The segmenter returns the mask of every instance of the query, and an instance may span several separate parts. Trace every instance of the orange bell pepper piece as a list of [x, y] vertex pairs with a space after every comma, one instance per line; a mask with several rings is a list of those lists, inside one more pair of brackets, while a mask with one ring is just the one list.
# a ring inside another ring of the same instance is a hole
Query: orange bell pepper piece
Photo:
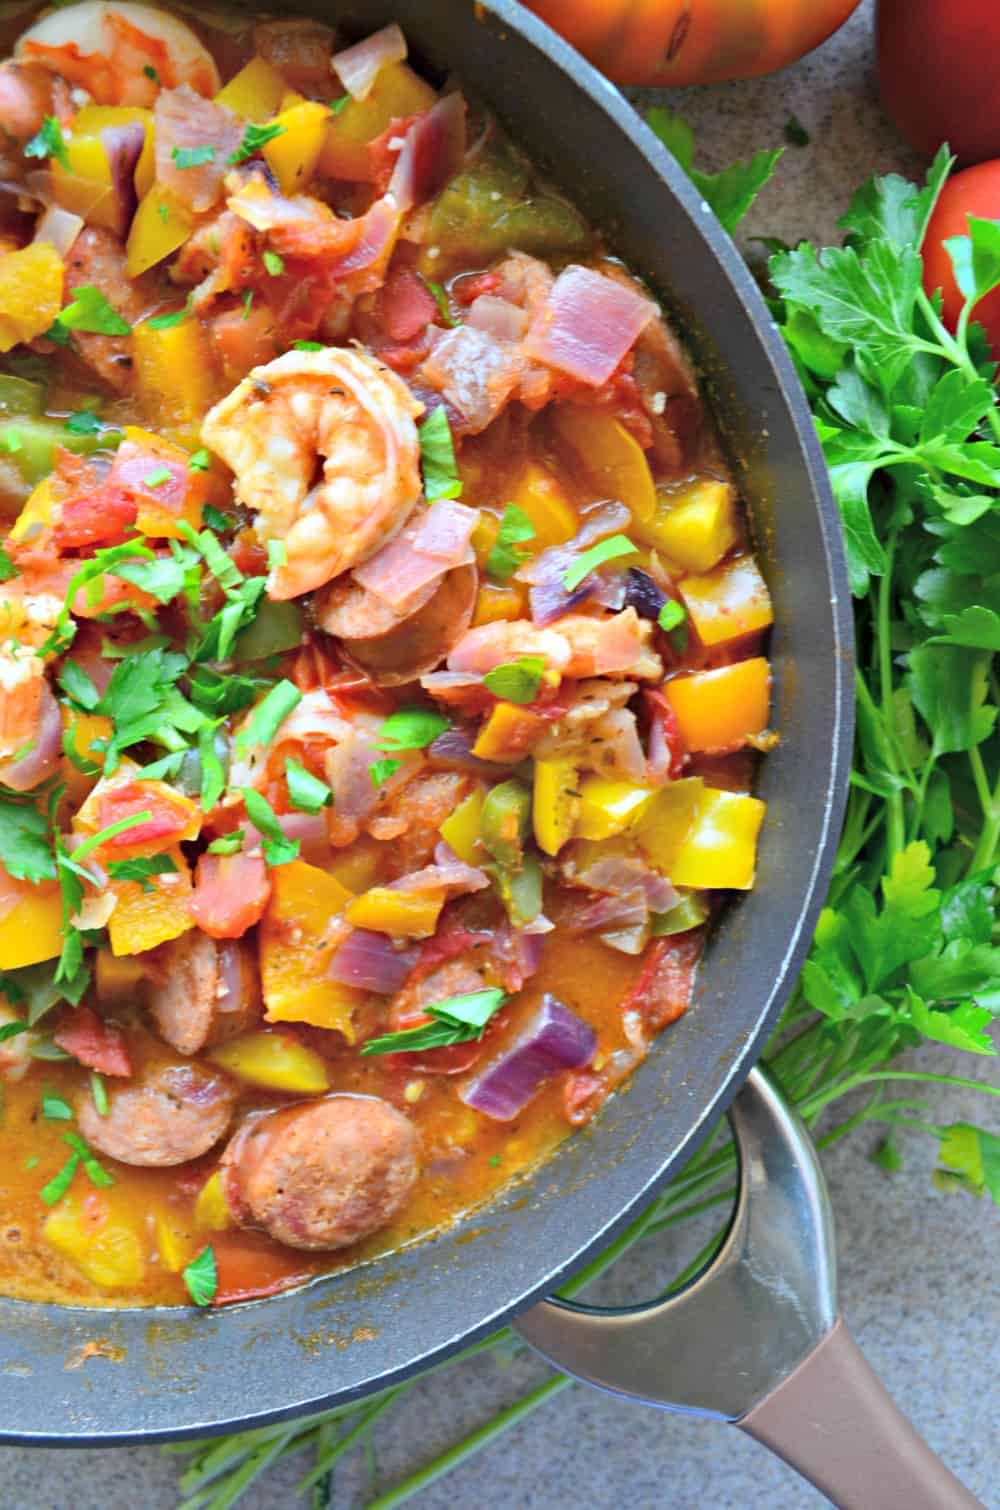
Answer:
[[685, 747], [690, 752], [720, 753], [740, 748], [751, 738], [766, 731], [769, 716], [770, 666], [765, 657], [754, 657], [731, 665], [678, 677], [666, 683], [663, 690], [674, 712]]

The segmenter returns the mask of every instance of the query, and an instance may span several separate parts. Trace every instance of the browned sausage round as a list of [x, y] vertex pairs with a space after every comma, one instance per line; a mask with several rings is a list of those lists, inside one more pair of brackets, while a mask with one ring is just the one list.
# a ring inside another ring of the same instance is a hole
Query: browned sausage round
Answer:
[[478, 577], [474, 566], [459, 566], [446, 574], [441, 583], [421, 608], [399, 623], [395, 629], [367, 637], [341, 640], [345, 652], [377, 685], [385, 687], [403, 685], [434, 669], [448, 654], [472, 622], [476, 598]]
[[94, 1150], [125, 1164], [142, 1167], [165, 1167], [178, 1165], [199, 1157], [223, 1137], [231, 1121], [237, 1098], [237, 1086], [221, 1072], [193, 1063], [158, 1065], [136, 1079], [108, 1089], [108, 1112], [101, 1116], [88, 1092], [77, 1102], [79, 1130]]
[[350, 1245], [386, 1225], [401, 1208], [413, 1186], [418, 1172], [418, 1139], [414, 1128], [400, 1112], [380, 1098], [343, 1094], [297, 1104], [249, 1121], [234, 1137], [222, 1157], [222, 1179], [227, 1202], [240, 1225], [262, 1227], [277, 1241], [299, 1249], [335, 1249]]
[[384, 600], [349, 577], [342, 577], [316, 594], [313, 603], [313, 612], [320, 627], [328, 634], [345, 639], [377, 639], [394, 631], [409, 620], [434, 596], [440, 584], [437, 580], [430, 582], [420, 591], [406, 614], [397, 614]]
[[146, 1002], [160, 1036], [180, 1053], [191, 1056], [234, 1037], [252, 1026], [261, 1016], [261, 993], [255, 952], [242, 941], [217, 941], [195, 928], [160, 949], [157, 959], [163, 970], [163, 982], [152, 986]]

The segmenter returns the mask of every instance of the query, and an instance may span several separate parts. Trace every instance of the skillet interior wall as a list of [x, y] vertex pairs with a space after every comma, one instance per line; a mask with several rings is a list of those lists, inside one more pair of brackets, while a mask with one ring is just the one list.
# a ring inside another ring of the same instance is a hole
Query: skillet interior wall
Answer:
[[[362, 34], [395, 18], [439, 77], [453, 69], [608, 235], [611, 246], [661, 293], [708, 374], [774, 590], [777, 620], [773, 644], [782, 745], [762, 766], [759, 790], [770, 804], [756, 891], [729, 909], [709, 951], [691, 1012], [668, 1031], [622, 1095], [529, 1180], [448, 1235], [303, 1292], [217, 1314], [82, 1311], [0, 1301], [0, 1439], [72, 1442], [189, 1434], [268, 1419], [369, 1391], [494, 1328], [509, 1311], [548, 1290], [603, 1243], [694, 1148], [742, 1081], [787, 993], [821, 899], [846, 787], [852, 680], [849, 608], [834, 512], [805, 405], [758, 294], [736, 251], [617, 91], [507, 0], [483, 8], [469, 0], [351, 0], [333, 13], [349, 34]], [[97, 1338], [105, 1355], [67, 1372], [66, 1361]], [[284, 11], [331, 18], [330, 7], [302, 0]]]

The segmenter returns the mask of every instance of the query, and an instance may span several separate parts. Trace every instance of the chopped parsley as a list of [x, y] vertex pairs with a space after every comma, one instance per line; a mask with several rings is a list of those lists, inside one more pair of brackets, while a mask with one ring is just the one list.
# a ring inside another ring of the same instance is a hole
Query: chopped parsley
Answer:
[[419, 1026], [371, 1039], [361, 1049], [361, 1055], [379, 1055], [392, 1052], [415, 1052], [480, 1039], [489, 1021], [508, 999], [506, 993], [498, 988], [487, 988], [480, 991], [457, 996], [427, 1006], [423, 1009], [434, 1021]]
[[155, 66], [148, 64], [143, 66], [143, 75], [159, 86], [160, 78]]
[[238, 147], [227, 160], [230, 165], [236, 165], [246, 160], [262, 150], [262, 148], [286, 130], [285, 126], [275, 123], [264, 125], [247, 124], [243, 137]]
[[349, 104], [351, 97], [349, 93], [345, 94], [332, 101], [329, 108], [332, 116], [337, 117], [345, 107]]
[[565, 573], [562, 586], [568, 591], [572, 591], [596, 568], [608, 561], [636, 553], [637, 548], [628, 537], [622, 534], [616, 534], [598, 543], [581, 553]]
[[313, 775], [293, 757], [287, 757], [285, 763], [289, 802], [297, 810], [316, 815], [332, 801], [332, 790], [327, 784]]
[[284, 259], [278, 254], [270, 250], [265, 250], [262, 255], [262, 259], [266, 270], [270, 276], [279, 276], [284, 273], [285, 269]]
[[523, 563], [527, 553], [518, 548], [535, 537], [536, 531], [528, 515], [517, 504], [507, 503], [501, 518], [496, 539], [485, 561], [485, 570], [497, 581], [506, 582]]
[[55, 326], [63, 336], [70, 331], [108, 335], [125, 335], [130, 333], [132, 328], [113, 307], [102, 292], [94, 285], [84, 285], [71, 290], [73, 297], [56, 317]]
[[444, 499], [457, 499], [461, 496], [462, 484], [458, 474], [453, 439], [444, 406], [438, 406], [418, 427], [425, 496], [428, 502]]
[[245, 835], [244, 830], [238, 829], [231, 833], [221, 836], [210, 843], [207, 848], [207, 853], [211, 854], [228, 855], [239, 853], [243, 846]]
[[64, 1197], [68, 1191], [80, 1162], [80, 1155], [74, 1152], [57, 1173], [40, 1191], [40, 1198], [45, 1205], [52, 1206]]
[[72, 1107], [62, 1097], [50, 1092], [45, 1092], [42, 1097], [41, 1110], [42, 1117], [46, 1120], [54, 1121], [58, 1120], [71, 1121], [73, 1117]]
[[45, 816], [32, 802], [5, 796], [0, 798], [0, 863], [12, 878], [36, 883], [57, 878], [56, 864], [51, 848], [48, 823]]
[[40, 129], [35, 136], [30, 139], [23, 149], [25, 157], [42, 159], [54, 157], [65, 170], [70, 171], [70, 160], [67, 146], [60, 123], [54, 116], [46, 116]]
[[388, 757], [378, 759], [372, 762], [369, 767], [370, 775], [373, 785], [377, 788], [383, 785], [400, 767], [402, 763], [399, 759]]
[[113, 1177], [100, 1163], [87, 1144], [76, 1132], [66, 1132], [63, 1136], [64, 1141], [70, 1146], [83, 1165], [89, 1179], [93, 1185], [105, 1188], [112, 1186], [115, 1182]]
[[255, 292], [251, 289], [246, 289], [243, 295], [243, 314], [242, 316], [243, 320], [248, 320], [252, 306]]
[[179, 147], [173, 147], [171, 154], [172, 158], [178, 169], [186, 170], [213, 162], [216, 154], [216, 148], [211, 145], [200, 145], [191, 148]]
[[680, 602], [669, 598], [663, 605], [658, 615], [657, 620], [659, 627], [668, 632], [674, 630], [686, 621], [686, 610]]
[[111, 878], [116, 881], [130, 881], [139, 883], [144, 894], [152, 893], [155, 889], [150, 880], [152, 876], [177, 872], [177, 867], [172, 857], [165, 853], [148, 857], [138, 857], [116, 862], [110, 862], [107, 868]]
[[182, 1277], [193, 1304], [202, 1307], [210, 1305], [216, 1295], [218, 1286], [218, 1272], [213, 1248], [209, 1245], [202, 1249], [199, 1253], [182, 1271]]
[[274, 685], [254, 710], [249, 720], [234, 742], [238, 753], [257, 745], [267, 746], [272, 742], [280, 726], [298, 705], [303, 696], [294, 684], [287, 679], [283, 679]]
[[19, 569], [12, 560], [4, 548], [0, 545], [0, 582], [5, 582], [19, 575]]
[[285, 565], [287, 561], [287, 546], [285, 540], [270, 540], [267, 546], [267, 557], [269, 569], [273, 569]]
[[309, 352], [317, 352], [325, 349], [321, 342], [310, 340], [296, 340], [293, 344], [293, 348], [300, 351]]
[[251, 788], [241, 788], [240, 793], [243, 797], [248, 817], [263, 837], [264, 858], [270, 866], [279, 866], [297, 859], [300, 847], [299, 841], [288, 839], [282, 829], [278, 818], [268, 801], [259, 793]]
[[453, 327], [458, 323], [452, 315], [449, 298], [446, 290], [442, 284], [433, 280], [425, 279], [426, 286], [437, 304], [441, 318], [446, 326]]
[[103, 423], [98, 415], [87, 409], [70, 414], [65, 421], [65, 428], [71, 433], [77, 435], [92, 435], [100, 432], [103, 427]]
[[441, 734], [451, 727], [451, 721], [439, 712], [419, 707], [410, 707], [397, 710], [386, 718], [378, 730], [377, 748], [389, 751], [420, 749], [430, 744]]
[[517, 704], [531, 704], [537, 696], [545, 672], [545, 659], [540, 656], [521, 656], [517, 661], [498, 665], [483, 677], [485, 687], [498, 698]]
[[192, 299], [190, 295], [186, 302], [180, 309], [152, 317], [144, 323], [151, 329], [159, 330], [172, 328], [187, 320], [191, 315], [193, 308]]
[[[193, 471], [204, 472], [210, 469], [211, 459], [209, 452], [203, 447], [191, 454], [188, 463], [189, 469]], [[230, 526], [225, 515], [212, 508], [211, 513], [217, 517], [218, 522], [209, 520], [209, 510], [207, 507], [204, 512], [206, 520], [212, 523], [212, 527], [218, 529], [226, 529]]]
[[107, 1092], [102, 1075], [96, 1071], [92, 1071], [90, 1075], [90, 1084], [91, 1096], [96, 1110], [101, 1117], [107, 1116], [109, 1111], [109, 1102]]
[[158, 487], [172, 480], [173, 474], [169, 467], [161, 465], [142, 478], [142, 482], [144, 486], [152, 488]]

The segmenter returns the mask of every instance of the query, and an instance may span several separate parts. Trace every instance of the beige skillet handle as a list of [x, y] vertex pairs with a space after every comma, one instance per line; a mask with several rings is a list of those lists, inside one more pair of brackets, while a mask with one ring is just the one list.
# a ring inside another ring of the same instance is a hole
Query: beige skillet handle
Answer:
[[845, 1323], [840, 1318], [811, 1354], [774, 1390], [737, 1423], [741, 1429], [778, 1454], [842, 1510], [984, 1510], [983, 1506], [943, 1464], [896, 1406], [862, 1354]]

